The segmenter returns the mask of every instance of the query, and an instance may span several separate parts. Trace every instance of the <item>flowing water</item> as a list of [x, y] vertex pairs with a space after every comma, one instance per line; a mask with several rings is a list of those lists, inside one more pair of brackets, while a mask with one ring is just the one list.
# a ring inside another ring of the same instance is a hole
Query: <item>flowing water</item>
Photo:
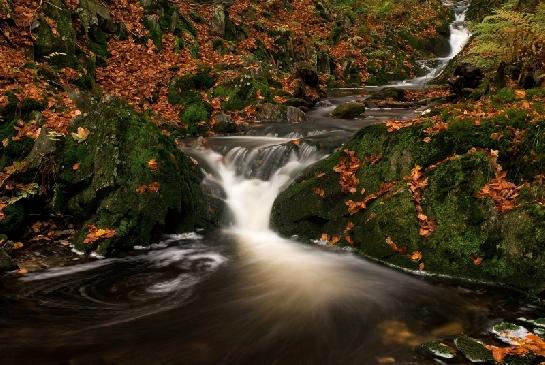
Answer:
[[[464, 333], [480, 333], [499, 318], [511, 319], [537, 310], [512, 293], [434, 284], [364, 260], [345, 250], [305, 244], [279, 236], [269, 228], [269, 217], [274, 200], [281, 190], [306, 167], [323, 157], [363, 126], [393, 117], [400, 119], [413, 117], [414, 110], [370, 110], [364, 119], [349, 121], [335, 120], [327, 116], [333, 105], [312, 111], [307, 121], [298, 125], [264, 124], [244, 136], [210, 138], [207, 148], [189, 148], [188, 153], [198, 160], [207, 174], [205, 185], [225, 201], [229, 210], [224, 229], [214, 232], [173, 235], [149, 248], [136, 246], [134, 254], [123, 258], [107, 259], [30, 274], [21, 278], [9, 275], [0, 278], [0, 364], [377, 364], [381, 363], [414, 364], [436, 363], [415, 355], [414, 347], [427, 340]], [[300, 143], [292, 143], [293, 138], [301, 138]], [[335, 104], [347, 98], [332, 99]]]
[[466, 23], [466, 15], [469, 5], [469, 1], [459, 1], [443, 0], [445, 5], [453, 9], [454, 15], [454, 21], [450, 24], [449, 29], [450, 33], [449, 38], [450, 51], [446, 56], [427, 60], [422, 60], [420, 63], [426, 74], [410, 80], [403, 81], [399, 83], [394, 83], [393, 86], [420, 86], [432, 80], [441, 74], [451, 60], [462, 50], [472, 36]]

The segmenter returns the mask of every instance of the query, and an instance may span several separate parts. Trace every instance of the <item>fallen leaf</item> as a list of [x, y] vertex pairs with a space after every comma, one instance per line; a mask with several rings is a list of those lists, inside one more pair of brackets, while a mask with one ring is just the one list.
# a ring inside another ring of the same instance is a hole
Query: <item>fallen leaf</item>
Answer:
[[75, 171], [79, 169], [80, 167], [80, 163], [75, 163], [72, 167], [73, 170]]
[[78, 133], [72, 133], [72, 135], [73, 139], [80, 143], [84, 142], [88, 137], [90, 133], [88, 129], [82, 127], [78, 127], [77, 132]]
[[325, 196], [325, 190], [322, 188], [317, 187], [313, 188], [313, 193], [321, 198], [324, 198]]
[[153, 160], [148, 161], [148, 168], [153, 171], [156, 171], [158, 168], [158, 164], [156, 160], [155, 159], [151, 159]]
[[15, 242], [12, 246], [11, 248], [14, 250], [20, 249], [24, 247], [24, 244], [21, 242]]
[[410, 259], [415, 262], [421, 261], [422, 259], [422, 255], [421, 251], [415, 251], [410, 255]]

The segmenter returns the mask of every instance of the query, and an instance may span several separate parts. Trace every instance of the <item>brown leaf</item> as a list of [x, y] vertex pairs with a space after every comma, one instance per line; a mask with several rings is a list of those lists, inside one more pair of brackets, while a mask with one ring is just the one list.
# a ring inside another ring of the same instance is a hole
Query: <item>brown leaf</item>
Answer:
[[148, 161], [148, 168], [153, 171], [156, 171], [158, 168], [158, 164], [156, 160], [154, 159]]

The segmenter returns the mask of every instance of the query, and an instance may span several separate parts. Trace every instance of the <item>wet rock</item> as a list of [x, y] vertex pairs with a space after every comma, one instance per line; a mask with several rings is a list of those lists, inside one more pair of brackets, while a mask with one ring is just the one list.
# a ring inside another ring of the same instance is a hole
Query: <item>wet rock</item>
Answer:
[[438, 358], [443, 360], [447, 360], [452, 359], [456, 356], [456, 350], [445, 344], [438, 341], [433, 341], [421, 345], [418, 349], [421, 353], [427, 356], [434, 358]]
[[478, 88], [484, 78], [484, 74], [482, 70], [472, 65], [467, 63], [463, 63], [456, 67], [451, 78], [449, 78], [448, 83], [452, 92], [459, 96], [466, 96], [474, 89]]
[[480, 342], [468, 336], [464, 335], [456, 338], [454, 342], [459, 351], [463, 353], [466, 358], [473, 363], [480, 363], [493, 362], [492, 353]]
[[271, 123], [272, 122], [295, 123], [299, 123], [305, 120], [305, 113], [298, 108], [290, 106], [276, 104], [266, 103], [257, 107], [257, 113], [256, 117], [258, 121], [263, 122]]
[[493, 326], [490, 331], [494, 335], [500, 340], [506, 343], [511, 344], [516, 344], [518, 340], [525, 338], [529, 333], [527, 329], [522, 326], [511, 323], [506, 322], [502, 322]]
[[368, 100], [374, 100], [372, 101], [381, 100], [385, 100], [390, 99], [398, 102], [402, 102], [406, 101], [405, 91], [403, 89], [386, 87], [381, 89], [370, 94]]
[[238, 129], [238, 128], [237, 124], [233, 121], [229, 115], [222, 113], [219, 114], [215, 116], [214, 117], [214, 131], [217, 133], [223, 134], [236, 133]]
[[310, 108], [314, 105], [313, 104], [304, 99], [300, 98], [289, 98], [285, 104], [285, 105], [300, 108]]
[[0, 273], [17, 269], [17, 266], [11, 258], [4, 249], [0, 248]]
[[363, 104], [355, 102], [349, 102], [340, 105], [333, 110], [332, 115], [337, 118], [346, 119], [353, 119], [358, 117], [362, 115], [365, 111], [365, 107]]
[[[72, 131], [83, 128], [89, 131], [88, 137], [82, 142], [70, 137], [66, 139], [62, 157], [62, 169], [57, 180], [54, 203], [55, 211], [79, 217], [84, 223], [75, 235], [74, 243], [79, 250], [87, 251], [95, 250], [102, 255], [114, 255], [132, 247], [133, 243], [148, 244], [166, 229], [170, 232], [190, 231], [211, 225], [213, 220], [207, 201], [200, 188], [201, 174], [198, 167], [193, 164], [190, 159], [177, 149], [175, 143], [145, 117], [131, 109], [126, 103], [114, 99], [97, 104], [88, 115], [75, 121], [71, 127]], [[85, 243], [85, 239], [93, 226], [102, 229], [114, 230], [115, 234], [107, 238]]]

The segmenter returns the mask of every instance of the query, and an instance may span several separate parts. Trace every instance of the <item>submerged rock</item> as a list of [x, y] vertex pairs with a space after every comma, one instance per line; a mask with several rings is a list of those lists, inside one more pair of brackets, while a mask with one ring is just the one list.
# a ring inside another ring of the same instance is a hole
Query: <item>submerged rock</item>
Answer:
[[342, 104], [335, 108], [332, 113], [332, 116], [343, 119], [353, 119], [358, 117], [362, 115], [365, 111], [365, 107], [363, 104], [355, 102], [348, 102], [343, 104]]
[[478, 363], [493, 362], [492, 353], [480, 342], [468, 336], [463, 335], [456, 338], [454, 342], [459, 351], [463, 353], [466, 358], [473, 363]]

